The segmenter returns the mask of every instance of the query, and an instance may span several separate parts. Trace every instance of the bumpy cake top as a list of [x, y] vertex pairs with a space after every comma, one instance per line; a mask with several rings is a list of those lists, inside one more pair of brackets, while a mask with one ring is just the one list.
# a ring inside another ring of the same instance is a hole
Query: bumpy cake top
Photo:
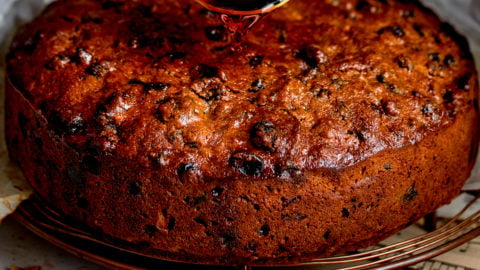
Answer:
[[140, 0], [136, 1], [96, 0], [60, 1], [51, 5], [42, 15], [22, 31], [16, 39], [8, 56], [8, 72], [11, 80], [32, 104], [44, 114], [55, 134], [75, 148], [87, 150], [95, 155], [114, 155], [120, 159], [136, 160], [141, 166], [159, 168], [182, 177], [218, 178], [247, 176], [301, 179], [305, 171], [320, 168], [340, 168], [352, 165], [380, 151], [416, 143], [425, 136], [452, 122], [468, 106], [477, 106], [477, 78], [466, 41], [447, 24], [441, 23], [430, 11], [411, 1], [295, 0], [263, 19], [248, 36], [243, 51], [232, 53], [228, 47], [229, 37], [216, 16], [192, 1], [182, 0]]

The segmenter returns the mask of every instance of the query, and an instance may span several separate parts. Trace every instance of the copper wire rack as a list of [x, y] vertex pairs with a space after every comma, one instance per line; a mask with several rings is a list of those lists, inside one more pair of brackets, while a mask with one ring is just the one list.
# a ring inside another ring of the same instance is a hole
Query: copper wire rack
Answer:
[[[119, 246], [98, 238], [94, 232], [77, 224], [70, 222], [53, 210], [47, 207], [38, 197], [34, 196], [22, 204], [14, 215], [15, 219], [25, 227], [53, 244], [82, 258], [109, 268], [120, 269], [157, 269], [161, 268], [168, 269], [221, 269], [226, 267], [207, 265], [193, 265], [139, 253], [131, 249]], [[384, 246], [376, 246], [361, 250], [353, 254], [314, 259], [310, 261], [279, 267], [284, 269], [395, 269], [407, 267], [440, 255], [480, 236], [480, 210], [464, 218], [464, 214], [476, 201], [480, 200], [480, 191], [475, 192], [468, 192], [475, 197], [454, 217], [440, 227], [429, 232], [414, 237], [408, 240]], [[252, 265], [232, 267], [230, 269], [266, 269], [280, 266], [258, 266]]]

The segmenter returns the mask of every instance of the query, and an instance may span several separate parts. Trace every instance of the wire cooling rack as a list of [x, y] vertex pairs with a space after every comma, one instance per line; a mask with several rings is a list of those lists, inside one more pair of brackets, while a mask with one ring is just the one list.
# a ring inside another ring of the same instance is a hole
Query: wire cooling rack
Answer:
[[[476, 201], [480, 200], [480, 191], [470, 192], [475, 198], [471, 201], [454, 217], [441, 227], [430, 232], [418, 235], [408, 240], [381, 247], [377, 246], [368, 248], [354, 254], [314, 259], [310, 261], [281, 267], [292, 269], [347, 269], [351, 270], [368, 269], [395, 269], [402, 268], [422, 262], [451, 250], [475, 238], [480, 235], [480, 210], [464, 218], [460, 218]], [[118, 269], [155, 269], [163, 267], [171, 267], [177, 269], [212, 269], [219, 268], [218, 266], [198, 265], [191, 265], [179, 262], [170, 261], [138, 253], [96, 238], [94, 233], [80, 225], [70, 223], [57, 213], [44, 205], [38, 197], [34, 196], [22, 204], [14, 216], [16, 220], [27, 228], [48, 241], [80, 257], [106, 267]], [[235, 268], [244, 270], [257, 269], [264, 269], [268, 267], [243, 266]]]

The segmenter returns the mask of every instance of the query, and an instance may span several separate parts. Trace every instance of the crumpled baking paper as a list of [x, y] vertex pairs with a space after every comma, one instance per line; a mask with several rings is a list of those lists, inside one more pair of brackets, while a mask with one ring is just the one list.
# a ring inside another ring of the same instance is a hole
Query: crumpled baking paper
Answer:
[[0, 222], [8, 215], [14, 211], [22, 201], [26, 200], [30, 196], [32, 192], [21, 172], [16, 166], [9, 161], [5, 142], [4, 123], [4, 105], [5, 71], [5, 54], [12, 37], [17, 27], [27, 22], [39, 13], [48, 2], [53, 2], [50, 0], [0, 0]]
[[[0, 0], [0, 111], [1, 115], [0, 128], [0, 221], [8, 214], [13, 212], [20, 202], [28, 198], [31, 192], [20, 171], [13, 165], [9, 162], [4, 141], [3, 108], [3, 95], [5, 84], [5, 61], [4, 57], [14, 32], [17, 27], [27, 22], [37, 15], [51, 0]], [[468, 37], [472, 52], [476, 60], [477, 70], [480, 70], [480, 0], [422, 0], [423, 3], [434, 10], [439, 16], [453, 25], [459, 32]], [[466, 190], [480, 190], [480, 161], [478, 161], [472, 173], [472, 176], [465, 186]], [[460, 206], [456, 205], [453, 209], [440, 211], [447, 216], [457, 211]]]

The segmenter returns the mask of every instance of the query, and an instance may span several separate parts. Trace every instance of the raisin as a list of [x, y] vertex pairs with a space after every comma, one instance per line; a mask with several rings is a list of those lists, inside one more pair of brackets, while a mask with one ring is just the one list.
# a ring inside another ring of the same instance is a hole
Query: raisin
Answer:
[[423, 106], [421, 110], [421, 111], [424, 116], [429, 116], [433, 115], [434, 111], [434, 110], [430, 104], [426, 104], [428, 105]]
[[368, 2], [363, 0], [359, 1], [355, 8], [357, 11], [364, 12], [364, 11], [369, 12], [373, 6]]
[[218, 235], [221, 245], [227, 245], [232, 246], [235, 241], [235, 234], [232, 232], [228, 232], [226, 233], [220, 234]]
[[34, 36], [28, 39], [21, 48], [23, 50], [28, 54], [33, 54], [36, 49], [37, 48], [39, 43], [44, 39], [45, 35], [43, 32], [39, 31], [37, 31], [34, 35]]
[[207, 223], [206, 222], [203, 218], [197, 217], [193, 219], [195, 222], [205, 227], [207, 227]]
[[413, 184], [403, 196], [403, 200], [407, 202], [409, 202], [413, 200], [418, 194], [419, 193], [415, 190], [415, 186]]
[[446, 56], [445, 55], [444, 62], [443, 60], [444, 65], [448, 67], [455, 66], [457, 65], [455, 58], [451, 55], [450, 54]]
[[84, 49], [82, 48], [77, 48], [76, 51], [75, 55], [71, 57], [71, 61], [79, 64], [86, 65], [90, 65], [91, 62], [93, 58], [93, 56]]
[[380, 74], [376, 76], [376, 80], [380, 83], [386, 83], [385, 76], [382, 74]]
[[263, 171], [263, 160], [259, 157], [253, 154], [249, 154], [244, 152], [237, 152], [232, 155], [229, 160], [229, 165], [239, 172], [245, 175], [252, 176], [260, 176]]
[[402, 28], [398, 27], [399, 26], [394, 26], [392, 30], [392, 33], [396, 36], [404, 36], [405, 34]]
[[87, 171], [95, 175], [99, 175], [100, 173], [100, 163], [97, 158], [94, 157], [89, 155], [84, 158], [82, 162], [83, 165], [86, 166]]
[[342, 217], [347, 218], [349, 217], [350, 213], [348, 210], [349, 209], [343, 208], [342, 211]]
[[331, 232], [332, 231], [326, 231], [323, 236], [325, 240], [328, 240], [330, 236]]
[[199, 149], [199, 145], [198, 142], [187, 142], [186, 141], [185, 146], [193, 149]]
[[192, 170], [195, 170], [196, 166], [194, 163], [182, 163], [179, 167], [177, 171], [177, 172], [179, 176], [188, 172]]
[[265, 86], [262, 79], [257, 79], [251, 84], [251, 88], [247, 91], [255, 93], [260, 91], [261, 90], [265, 89]]
[[462, 76], [457, 79], [457, 88], [462, 90], [469, 91], [470, 89], [469, 81], [472, 76], [470, 73], [469, 73]]
[[321, 88], [316, 88], [315, 91], [316, 92], [315, 96], [319, 98], [325, 99], [329, 99], [330, 95], [331, 95], [331, 91], [327, 90], [329, 89]]
[[250, 135], [250, 139], [253, 145], [257, 148], [265, 151], [271, 153], [275, 152], [276, 148], [276, 142], [278, 138], [276, 127], [271, 123], [262, 121], [255, 124], [252, 129]]
[[327, 63], [327, 59], [325, 55], [319, 48], [312, 46], [305, 46], [297, 53], [297, 57], [301, 59], [308, 65], [313, 68], [317, 67], [321, 64]]
[[103, 19], [101, 18], [97, 18], [89, 16], [83, 16], [81, 19], [81, 23], [84, 24], [91, 22], [97, 24], [101, 24], [103, 23]]
[[256, 67], [261, 65], [263, 62], [264, 57], [262, 56], [256, 56], [252, 57], [249, 61], [249, 65], [253, 68], [257, 68]]
[[67, 16], [61, 16], [62, 19], [67, 22], [72, 22], [75, 21], [71, 18]]
[[84, 133], [86, 129], [86, 124], [82, 116], [78, 115], [79, 116], [74, 117], [70, 123], [68, 123], [66, 133], [69, 135], [75, 135], [80, 133]]
[[177, 173], [179, 177], [181, 182], [185, 182], [185, 180], [189, 179], [193, 179], [192, 180], [198, 176], [199, 175], [199, 171], [198, 166], [194, 163], [182, 163], [177, 170]]
[[206, 90], [202, 93], [196, 93], [198, 94], [200, 98], [204, 99], [206, 101], [218, 100], [222, 95], [223, 97], [223, 92], [222, 88], [218, 87], [214, 87], [207, 89], [203, 89]]
[[197, 79], [210, 78], [215, 77], [217, 76], [219, 71], [218, 68], [214, 67], [204, 64], [200, 64], [196, 66], [191, 70], [191, 76], [194, 80]]
[[168, 53], [164, 55], [164, 57], [169, 58], [171, 62], [175, 61], [176, 60], [184, 59], [188, 53], [184, 52], [173, 51], [173, 52]]
[[428, 56], [429, 60], [437, 62], [441, 62], [440, 61], [439, 53], [435, 52], [431, 53], [428, 53]]
[[430, 76], [439, 77], [443, 77], [444, 75], [443, 69], [444, 69], [443, 65], [439, 64], [435, 61], [429, 61], [426, 65], [427, 68]]
[[397, 87], [394, 85], [389, 83], [390, 84], [387, 84], [388, 91], [389, 90], [393, 92], [397, 92], [398, 94]]
[[167, 90], [170, 86], [171, 85], [161, 82], [157, 82], [153, 83], [149, 83], [145, 84], [145, 91], [148, 92], [151, 90], [162, 91], [163, 91]]
[[145, 233], [150, 237], [154, 237], [155, 233], [158, 232], [158, 228], [154, 225], [146, 225], [145, 228]]
[[292, 197], [287, 198], [283, 197], [281, 198], [282, 204], [283, 207], [285, 208], [289, 206], [291, 204], [295, 202], [297, 202], [301, 200], [301, 196], [294, 196]]
[[360, 142], [364, 142], [366, 141], [365, 134], [364, 136], [365, 131], [359, 130], [355, 130], [353, 131], [349, 131], [349, 134], [355, 135]]
[[423, 31], [421, 26], [417, 24], [414, 24], [413, 29], [414, 27], [414, 29], [420, 37], [424, 37], [425, 35]]
[[411, 91], [411, 95], [415, 97], [422, 98], [423, 96], [423, 95], [416, 91]]
[[213, 85], [209, 85], [207, 81], [207, 85], [201, 85], [195, 84], [192, 88], [193, 92], [200, 98], [208, 102], [208, 101], [217, 100], [224, 96], [226, 88], [220, 85], [216, 85], [215, 82]]
[[205, 78], [203, 79], [197, 80], [191, 84], [191, 90], [200, 98], [206, 101], [218, 100], [227, 93], [227, 89], [224, 85], [219, 78]]
[[88, 67], [85, 71], [86, 74], [91, 75], [98, 78], [101, 77], [107, 73], [107, 69], [102, 64], [98, 63], [94, 63]]
[[148, 93], [151, 90], [159, 91], [163, 91], [167, 90], [170, 86], [171, 85], [161, 82], [157, 82], [149, 83], [143, 82], [139, 80], [135, 79], [129, 81], [129, 84], [134, 85], [140, 85], [144, 87], [144, 91]]
[[259, 235], [262, 236], [268, 236], [268, 235], [270, 232], [270, 228], [268, 224], [266, 224], [262, 226], [258, 232]]
[[144, 82], [137, 79], [133, 79], [129, 81], [128, 84], [133, 85], [139, 85], [144, 86], [145, 84]]
[[63, 119], [61, 113], [57, 111], [53, 111], [49, 117], [49, 124], [52, 129], [59, 135], [74, 135], [81, 134], [85, 133], [86, 129], [86, 124], [84, 120], [81, 115], [78, 115], [69, 121]]
[[217, 197], [221, 196], [222, 192], [223, 194], [224, 189], [220, 187], [215, 187], [211, 192], [211, 193], [213, 197]]
[[444, 101], [448, 104], [448, 103], [452, 103], [454, 100], [454, 95], [453, 91], [447, 91], [443, 96]]
[[405, 35], [405, 33], [401, 27], [397, 26], [386, 26], [388, 27], [384, 27], [377, 31], [378, 34], [382, 34], [386, 32], [389, 32], [396, 36], [397, 36], [401, 37]]
[[69, 62], [70, 64], [70, 58], [67, 57], [62, 55], [56, 55], [56, 56], [49, 60], [47, 64], [45, 66], [46, 69], [51, 70], [58, 70], [65, 67]]
[[169, 221], [167, 225], [167, 230], [170, 231], [174, 229], [176, 221], [174, 217], [170, 217]]
[[395, 60], [400, 68], [403, 68], [407, 70], [407, 71], [411, 71], [413, 70], [413, 66], [412, 62], [409, 58], [402, 55], [395, 58]]
[[212, 27], [207, 27], [204, 29], [206, 37], [210, 40], [213, 41], [225, 41], [227, 36], [226, 37], [226, 32], [224, 27], [222, 26], [216, 26]]
[[257, 243], [253, 242], [249, 242], [246, 246], [246, 247], [249, 252], [253, 252], [252, 253], [257, 251], [258, 245]]
[[163, 123], [165, 123], [175, 117], [175, 111], [179, 106], [179, 102], [169, 97], [163, 100], [158, 103], [159, 104], [155, 112], [155, 117]]
[[142, 189], [142, 182], [136, 181], [131, 183], [130, 183], [128, 187], [128, 192], [132, 195], [136, 196], [141, 194]]

